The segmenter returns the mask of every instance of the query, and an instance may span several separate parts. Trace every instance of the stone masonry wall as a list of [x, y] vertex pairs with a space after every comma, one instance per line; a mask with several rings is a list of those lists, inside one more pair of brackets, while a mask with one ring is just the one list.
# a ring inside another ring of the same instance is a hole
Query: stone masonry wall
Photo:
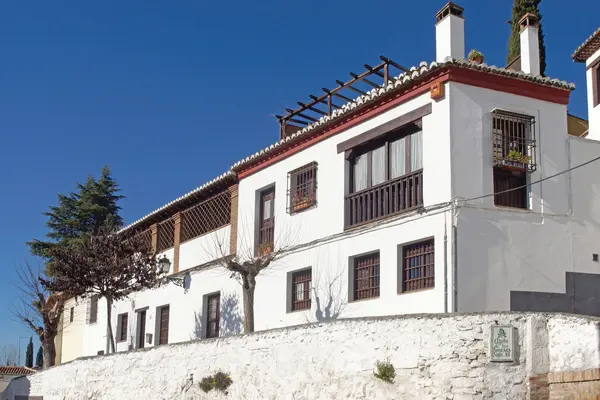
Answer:
[[[530, 390], [539, 390], [530, 383], [530, 377], [570, 368], [598, 368], [598, 325], [600, 320], [576, 316], [523, 313], [494, 313], [490, 314], [407, 316], [346, 320], [267, 331], [246, 335], [161, 346], [149, 349], [77, 360], [11, 383], [11, 392], [18, 395], [43, 395], [44, 400], [95, 399], [328, 399], [348, 398], [355, 399], [523, 399], [531, 396]], [[512, 325], [517, 328], [518, 361], [514, 363], [489, 363], [489, 330], [493, 324]], [[234, 381], [227, 396], [211, 392], [205, 394], [199, 388], [199, 380], [219, 369], [228, 373]], [[397, 375], [394, 384], [386, 384], [373, 377], [375, 361], [388, 359], [395, 367]]]

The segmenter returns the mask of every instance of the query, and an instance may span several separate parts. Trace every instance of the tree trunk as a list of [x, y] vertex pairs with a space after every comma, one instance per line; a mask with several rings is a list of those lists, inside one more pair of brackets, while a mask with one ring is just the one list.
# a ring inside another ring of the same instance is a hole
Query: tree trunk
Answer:
[[115, 353], [115, 345], [113, 332], [112, 327], [112, 306], [113, 302], [112, 298], [107, 296], [106, 298], [107, 308], [107, 335], [106, 350], [106, 354]]
[[55, 341], [55, 335], [50, 335], [46, 332], [42, 341], [43, 353], [44, 358], [43, 361], [43, 368], [46, 369], [55, 365], [56, 354]]
[[256, 283], [256, 277], [253, 275], [242, 276], [243, 284], [242, 283], [243, 294], [244, 320], [244, 329], [245, 333], [249, 333], [254, 332], [254, 295]]

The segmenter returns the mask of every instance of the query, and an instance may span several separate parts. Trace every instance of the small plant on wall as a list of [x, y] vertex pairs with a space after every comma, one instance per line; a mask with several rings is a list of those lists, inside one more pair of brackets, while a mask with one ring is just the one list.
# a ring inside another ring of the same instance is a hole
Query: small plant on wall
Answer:
[[468, 56], [468, 60], [471, 61], [476, 62], [480, 64], [483, 63], [484, 57], [482, 53], [474, 49], [472, 50], [471, 50]]
[[387, 383], [392, 384], [396, 375], [395, 370], [393, 364], [386, 360], [387, 361], [376, 361], [376, 372], [374, 372], [374, 376], [379, 379]]
[[232, 380], [228, 374], [221, 371], [219, 371], [214, 374], [209, 376], [204, 377], [201, 381], [199, 385], [201, 389], [206, 393], [212, 390], [217, 390], [223, 392], [224, 394], [228, 394], [227, 390], [232, 383]]

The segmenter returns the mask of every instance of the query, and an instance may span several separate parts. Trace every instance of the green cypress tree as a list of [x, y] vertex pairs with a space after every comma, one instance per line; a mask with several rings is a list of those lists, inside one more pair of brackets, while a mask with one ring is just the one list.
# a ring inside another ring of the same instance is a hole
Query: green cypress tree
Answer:
[[544, 41], [544, 36], [541, 22], [542, 16], [539, 10], [539, 5], [542, 0], [514, 0], [511, 23], [511, 35], [509, 39], [507, 63], [510, 63], [520, 55], [520, 30], [519, 21], [526, 13], [531, 13], [537, 16], [540, 20], [539, 32], [540, 54], [540, 72], [543, 77], [545, 75], [546, 63], [545, 59], [546, 51]]
[[31, 368], [33, 367], [33, 355], [34, 349], [33, 344], [32, 337], [30, 337], [30, 341], [28, 344], [26, 349], [25, 364], [26, 367]]
[[46, 235], [49, 240], [45, 241], [36, 239], [27, 243], [33, 255], [41, 257], [47, 261], [47, 272], [52, 276], [52, 261], [48, 251], [55, 246], [73, 244], [85, 234], [90, 233], [96, 233], [107, 223], [116, 228], [122, 227], [123, 222], [119, 214], [120, 208], [117, 202], [124, 197], [119, 194], [120, 190], [118, 185], [111, 175], [110, 169], [106, 166], [102, 169], [100, 177], [96, 180], [91, 175], [84, 184], [76, 183], [77, 190], [68, 194], [58, 194], [58, 204], [50, 207], [49, 211], [43, 214], [49, 218], [46, 224], [49, 231]]
[[37, 368], [41, 368], [43, 365], [44, 356], [43, 355], [43, 350], [42, 346], [40, 346], [37, 353], [36, 357], [36, 361], [35, 365]]

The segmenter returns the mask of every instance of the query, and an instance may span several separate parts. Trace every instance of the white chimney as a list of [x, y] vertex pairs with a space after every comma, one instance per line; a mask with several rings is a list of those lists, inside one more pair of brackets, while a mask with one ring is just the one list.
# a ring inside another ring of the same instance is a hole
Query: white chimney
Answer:
[[535, 14], [527, 13], [519, 22], [521, 31], [520, 34], [520, 48], [521, 70], [526, 73], [535, 75], [536, 76], [540, 75], [540, 55], [539, 32], [539, 19]]
[[465, 59], [465, 42], [463, 8], [449, 1], [436, 15], [436, 61], [441, 62], [448, 57], [455, 59]]

